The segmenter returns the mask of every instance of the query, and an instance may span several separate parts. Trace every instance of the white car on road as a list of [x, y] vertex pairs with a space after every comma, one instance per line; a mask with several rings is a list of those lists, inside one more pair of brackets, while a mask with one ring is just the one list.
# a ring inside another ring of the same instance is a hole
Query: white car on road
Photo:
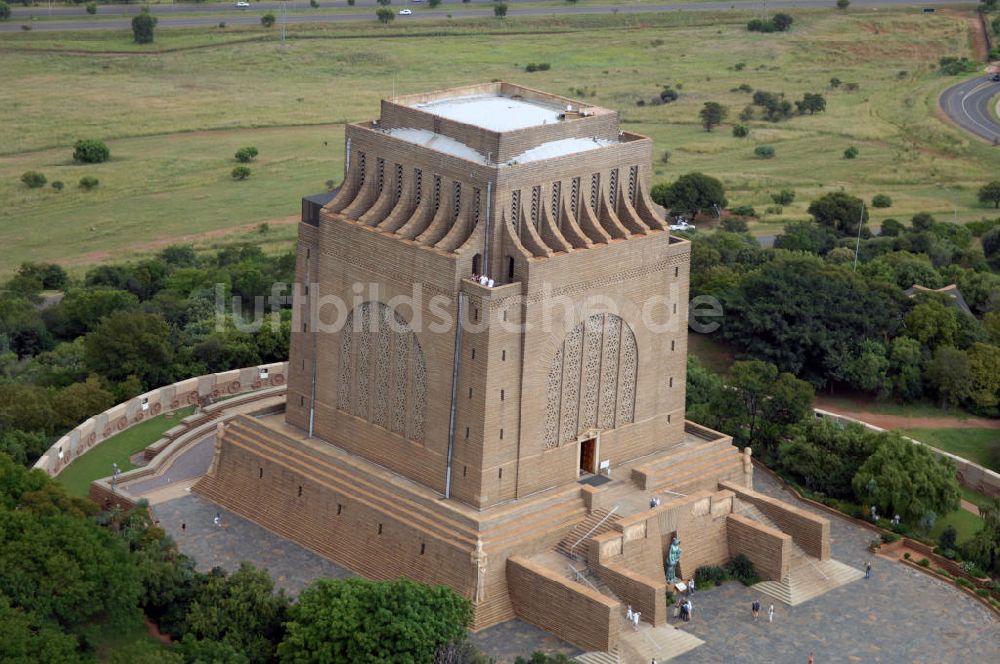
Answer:
[[407, 16], [412, 15], [412, 10], [408, 9], [403, 9], [399, 11], [399, 15]]
[[244, 0], [240, 0], [235, 3], [235, 7], [240, 8], [248, 8], [250, 7], [250, 3]]
[[696, 227], [685, 220], [681, 218], [676, 220], [669, 225], [669, 229], [673, 231], [695, 231]]

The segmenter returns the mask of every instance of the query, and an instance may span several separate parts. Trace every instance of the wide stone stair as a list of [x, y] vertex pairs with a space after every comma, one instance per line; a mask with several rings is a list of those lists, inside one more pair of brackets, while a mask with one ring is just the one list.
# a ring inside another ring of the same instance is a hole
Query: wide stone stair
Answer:
[[[808, 554], [797, 544], [793, 542], [788, 577], [780, 581], [762, 581], [752, 587], [788, 605], [797, 606], [836, 588], [864, 577], [863, 572], [833, 559], [821, 560]], [[737, 501], [733, 508], [736, 513], [764, 524], [774, 529], [780, 530], [776, 524], [753, 505], [744, 501]]]
[[620, 633], [618, 646], [610, 652], [588, 652], [576, 657], [575, 661], [585, 664], [647, 664], [654, 659], [659, 663], [668, 661], [694, 649], [703, 644], [702, 640], [682, 630], [669, 625], [655, 627], [646, 623], [640, 623], [638, 630], [624, 623]]
[[618, 515], [613, 507], [611, 511], [600, 509], [596, 509], [587, 515], [585, 519], [576, 525], [555, 547], [556, 551], [570, 558], [577, 559], [585, 558], [586, 550], [581, 539], [585, 537], [591, 537], [611, 531]]
[[716, 490], [719, 482], [727, 480], [742, 483], [744, 475], [743, 456], [737, 447], [727, 443], [685, 447], [647, 466], [644, 470], [651, 474], [647, 488], [653, 495], [663, 492], [686, 495], [703, 489]]

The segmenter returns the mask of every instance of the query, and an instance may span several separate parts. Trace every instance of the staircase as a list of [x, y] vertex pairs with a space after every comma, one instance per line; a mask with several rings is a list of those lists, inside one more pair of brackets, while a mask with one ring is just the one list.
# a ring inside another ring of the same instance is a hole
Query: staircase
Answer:
[[742, 484], [744, 476], [743, 456], [737, 448], [727, 443], [723, 445], [701, 445], [684, 448], [649, 465], [645, 470], [649, 476], [647, 489], [654, 494], [665, 490], [681, 494], [689, 494], [703, 489], [715, 491], [720, 481], [731, 481]]
[[611, 531], [617, 518], [613, 507], [612, 511], [596, 509], [587, 515], [585, 519], [576, 525], [555, 547], [556, 551], [572, 559], [583, 559], [585, 550], [581, 541], [582, 537], [598, 535]]
[[619, 646], [608, 652], [589, 652], [576, 657], [575, 661], [585, 664], [647, 664], [654, 659], [659, 663], [668, 661], [698, 647], [704, 643], [702, 640], [682, 630], [668, 625], [657, 627], [641, 622], [638, 631], [630, 625], [623, 625], [619, 638]]
[[[788, 576], [781, 581], [764, 581], [754, 585], [754, 588], [788, 605], [796, 606], [836, 588], [864, 577], [863, 572], [833, 559], [821, 560], [809, 555], [797, 544], [793, 541]], [[746, 501], [737, 501], [733, 508], [736, 513], [779, 530], [781, 529], [756, 507]]]

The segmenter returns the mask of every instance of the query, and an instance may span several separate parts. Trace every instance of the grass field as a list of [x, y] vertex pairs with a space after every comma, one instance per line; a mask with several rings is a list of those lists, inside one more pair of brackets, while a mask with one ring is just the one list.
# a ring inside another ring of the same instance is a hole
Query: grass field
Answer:
[[72, 463], [56, 477], [70, 495], [85, 496], [89, 494], [89, 485], [93, 480], [112, 475], [112, 463], [117, 463], [123, 472], [138, 467], [130, 462], [129, 457], [159, 439], [162, 434], [174, 426], [182, 419], [193, 412], [193, 407], [188, 407], [144, 421], [128, 429], [97, 445]]
[[954, 429], [912, 429], [901, 431], [906, 435], [937, 448], [965, 458], [996, 471], [1000, 470], [1000, 466], [996, 462], [997, 457], [995, 450], [1000, 448], [1000, 429], [956, 428]]
[[[977, 204], [974, 190], [998, 167], [997, 153], [935, 118], [936, 93], [956, 81], [931, 70], [941, 55], [970, 55], [969, 24], [965, 16], [902, 9], [873, 12], [800, 11], [791, 33], [763, 35], [744, 31], [749, 12], [674, 12], [658, 14], [451, 20], [348, 25], [291, 25], [284, 48], [262, 28], [159, 30], [153, 56], [132, 44], [126, 32], [6, 33], [0, 39], [6, 73], [0, 111], [4, 137], [0, 148], [0, 275], [24, 260], [70, 260], [80, 263], [137, 256], [170, 240], [290, 218], [299, 211], [299, 197], [322, 190], [326, 180], [340, 181], [343, 156], [343, 123], [376, 116], [380, 97], [496, 79], [509, 80], [620, 109], [625, 129], [651, 135], [655, 141], [657, 182], [697, 169], [724, 179], [732, 203], [766, 207], [769, 191], [791, 186], [799, 196], [780, 216], [764, 219], [762, 228], [777, 229], [787, 220], [804, 217], [809, 200], [842, 186], [859, 195], [890, 194], [895, 206], [873, 215], [906, 217], [921, 209], [967, 221], [995, 213]], [[750, 95], [730, 90], [743, 83], [798, 99], [807, 91], [827, 94], [828, 111], [776, 124], [754, 121], [749, 139], [734, 139], [727, 125], [707, 134], [698, 123], [698, 110], [708, 99], [725, 103], [733, 122]], [[113, 151], [110, 163], [87, 167], [71, 163], [71, 145], [80, 136], [105, 139]], [[236, 183], [229, 177], [234, 149], [250, 143], [261, 149], [250, 180]], [[25, 170], [38, 170], [67, 184], [65, 191], [27, 189], [18, 179]], [[666, 83], [680, 90], [680, 100], [669, 105], [637, 107], [636, 100], [654, 98]], [[753, 158], [754, 146], [772, 144], [778, 155], [769, 161]], [[84, 174], [101, 180], [98, 189], [85, 193], [75, 185]], [[828, 87], [831, 77], [860, 85], [854, 93]], [[550, 62], [551, 71], [526, 74], [527, 62]], [[858, 160], [841, 158], [848, 144], [860, 148]]]

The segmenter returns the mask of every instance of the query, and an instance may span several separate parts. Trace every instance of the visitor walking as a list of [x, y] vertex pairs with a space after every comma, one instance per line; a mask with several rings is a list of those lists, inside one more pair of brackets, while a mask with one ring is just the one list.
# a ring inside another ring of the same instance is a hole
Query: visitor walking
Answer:
[[631, 605], [628, 605], [627, 609], [626, 616], [627, 621], [631, 623], [633, 618], [633, 611]]
[[691, 620], [693, 612], [693, 607], [692, 603], [689, 598], [687, 601], [686, 599], [687, 612], [686, 610], [687, 621]]
[[689, 597], [694, 594], [695, 588], [695, 579], [693, 578], [688, 582], [687, 587], [687, 594]]
[[759, 599], [755, 599], [752, 603], [752, 615], [754, 620], [756, 621], [759, 615], [760, 609], [760, 603]]
[[807, 664], [814, 664], [814, 657], [812, 651], [809, 655]]
[[769, 614], [769, 623], [773, 623], [774, 610], [774, 606], [773, 603], [769, 605], [768, 616]]
[[182, 522], [181, 527], [182, 533], [183, 535], [186, 531], [186, 523], [184, 522]]
[[214, 518], [214, 525], [219, 528], [221, 528], [221, 513], [217, 512]]
[[867, 560], [865, 566], [865, 578], [866, 580], [871, 578], [871, 573], [872, 565], [870, 560]]
[[635, 610], [632, 617], [633, 629], [636, 631], [638, 631], [639, 622], [641, 613]]

